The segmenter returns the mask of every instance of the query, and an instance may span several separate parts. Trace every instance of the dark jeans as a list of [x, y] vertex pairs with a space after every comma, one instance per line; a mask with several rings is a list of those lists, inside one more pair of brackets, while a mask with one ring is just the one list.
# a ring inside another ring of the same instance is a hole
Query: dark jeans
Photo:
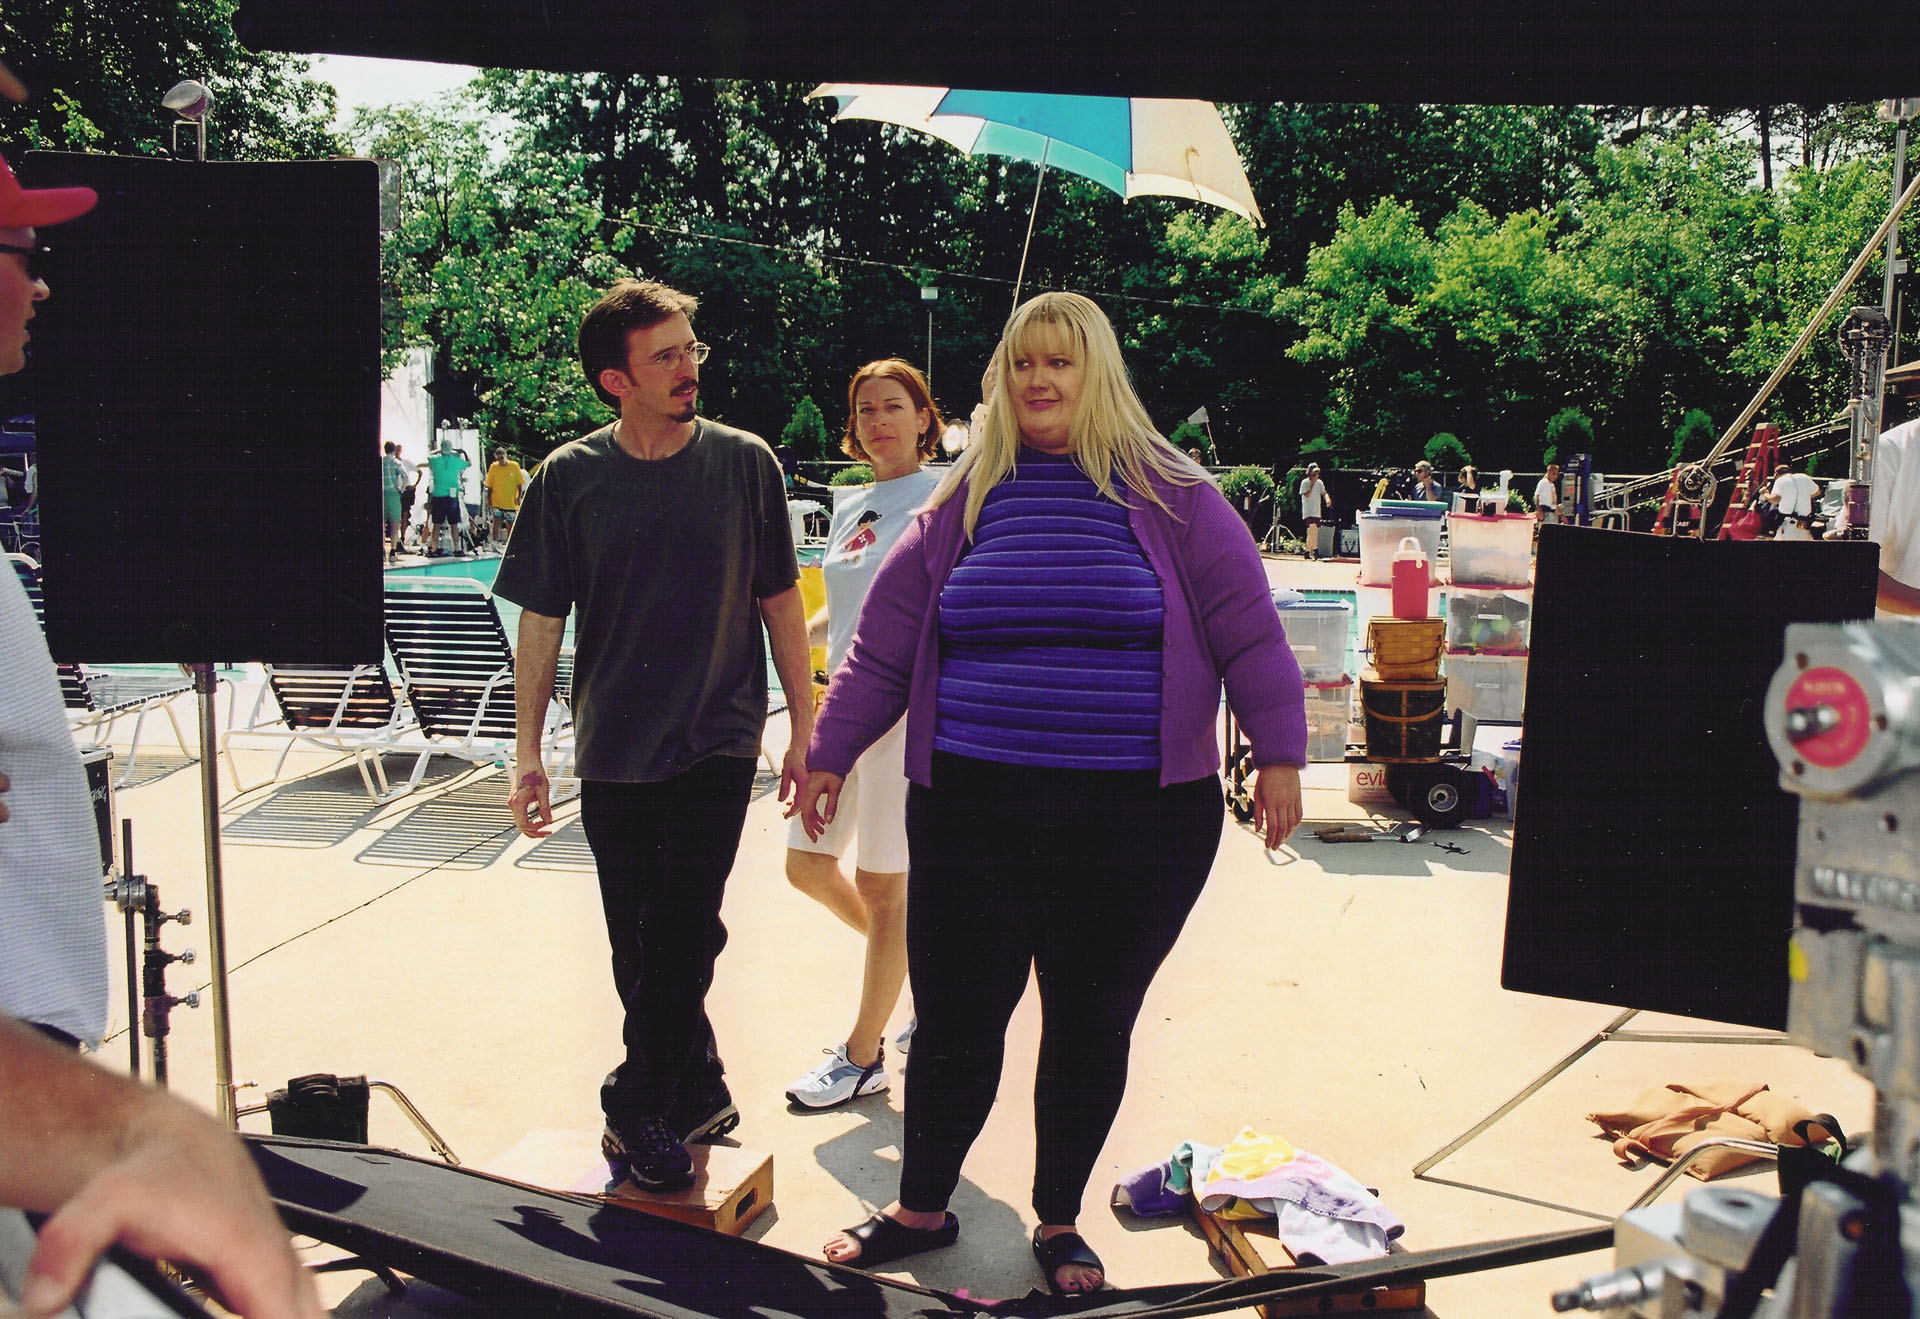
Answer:
[[1042, 1223], [1071, 1223], [1124, 1093], [1132, 1028], [1147, 990], [1204, 886], [1221, 838], [1225, 811], [1217, 777], [1159, 788], [1155, 771], [1085, 771], [996, 764], [935, 752], [932, 789], [915, 784], [909, 792], [908, 956], [917, 1023], [907, 1080], [900, 1202], [911, 1211], [944, 1209], [958, 1182], [962, 1162], [988, 1116], [1000, 1083], [1006, 1027], [1034, 969], [1043, 1013], [1034, 1104], [1037, 1151], [1032, 1205]]
[[581, 820], [596, 862], [610, 944], [615, 985], [625, 1009], [625, 1058], [602, 1090], [602, 1107], [609, 1116], [664, 1115], [683, 1082], [698, 1084], [719, 1080], [722, 1067], [703, 1002], [728, 933], [719, 917], [725, 882], [736, 856], [757, 763], [744, 757], [712, 757], [671, 779], [650, 783], [582, 782]]

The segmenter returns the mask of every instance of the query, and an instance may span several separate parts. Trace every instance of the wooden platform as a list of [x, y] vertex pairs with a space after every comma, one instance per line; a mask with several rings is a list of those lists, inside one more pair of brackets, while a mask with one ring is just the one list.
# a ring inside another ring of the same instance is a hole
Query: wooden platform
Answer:
[[486, 1166], [485, 1171], [528, 1184], [599, 1196], [617, 1203], [731, 1235], [739, 1235], [774, 1202], [772, 1155], [731, 1145], [699, 1144], [688, 1146], [694, 1162], [694, 1183], [684, 1190], [665, 1194], [647, 1192], [625, 1179], [614, 1177], [600, 1153], [598, 1133], [543, 1129], [531, 1132]]
[[[1274, 1222], [1268, 1219], [1244, 1220], [1222, 1218], [1203, 1210], [1196, 1199], [1192, 1213], [1209, 1242], [1235, 1276], [1257, 1276], [1298, 1266], [1298, 1262], [1274, 1233]], [[1386, 1287], [1360, 1287], [1351, 1292], [1294, 1301], [1281, 1298], [1254, 1307], [1266, 1319], [1337, 1313], [1419, 1311], [1425, 1308], [1426, 1292], [1424, 1281], [1410, 1285]]]

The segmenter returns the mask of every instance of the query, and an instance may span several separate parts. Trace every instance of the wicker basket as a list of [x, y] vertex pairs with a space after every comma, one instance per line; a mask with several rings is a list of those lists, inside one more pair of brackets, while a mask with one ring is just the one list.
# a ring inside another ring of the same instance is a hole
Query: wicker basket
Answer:
[[1432, 682], [1438, 678], [1446, 624], [1443, 618], [1407, 619], [1376, 617], [1369, 620], [1369, 644], [1372, 666], [1379, 678], [1392, 682]]

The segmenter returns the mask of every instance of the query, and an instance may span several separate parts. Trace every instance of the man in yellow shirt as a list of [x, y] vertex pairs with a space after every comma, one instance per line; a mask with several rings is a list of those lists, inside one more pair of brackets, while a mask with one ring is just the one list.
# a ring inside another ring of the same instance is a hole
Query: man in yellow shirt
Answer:
[[527, 474], [503, 447], [495, 450], [492, 463], [485, 474], [485, 496], [490, 514], [490, 542], [496, 546], [504, 544], [519, 509], [522, 493], [528, 480]]

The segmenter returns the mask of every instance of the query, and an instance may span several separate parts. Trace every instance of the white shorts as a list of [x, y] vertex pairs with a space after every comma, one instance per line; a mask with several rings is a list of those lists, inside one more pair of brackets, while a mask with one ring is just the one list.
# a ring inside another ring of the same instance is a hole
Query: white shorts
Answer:
[[908, 782], [904, 772], [905, 722], [904, 717], [862, 755], [844, 781], [835, 816], [817, 840], [809, 839], [797, 817], [789, 823], [789, 848], [844, 858], [850, 839], [857, 834], [856, 868], [876, 874], [905, 873], [908, 869], [905, 812]]

